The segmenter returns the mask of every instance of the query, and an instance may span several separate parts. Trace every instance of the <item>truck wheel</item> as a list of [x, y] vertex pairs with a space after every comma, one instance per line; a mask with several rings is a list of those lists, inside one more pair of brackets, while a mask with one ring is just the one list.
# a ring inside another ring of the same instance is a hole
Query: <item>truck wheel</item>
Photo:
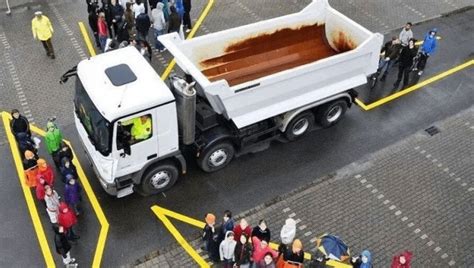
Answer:
[[228, 142], [222, 142], [214, 145], [209, 148], [202, 153], [198, 160], [198, 164], [201, 169], [206, 172], [213, 172], [221, 169], [228, 165], [233, 158], [235, 153], [234, 147]]
[[335, 124], [341, 120], [347, 109], [347, 102], [344, 100], [338, 100], [325, 105], [324, 105], [318, 109], [317, 116], [318, 123], [323, 127], [327, 128]]
[[288, 125], [285, 132], [285, 136], [289, 141], [293, 141], [303, 136], [310, 130], [311, 130], [314, 124], [314, 117], [313, 113], [309, 112], [304, 112], [295, 117]]
[[159, 193], [169, 189], [175, 184], [177, 180], [179, 175], [178, 168], [173, 164], [169, 162], [165, 162], [157, 165], [153, 167], [145, 173], [140, 186], [143, 195], [151, 195]]

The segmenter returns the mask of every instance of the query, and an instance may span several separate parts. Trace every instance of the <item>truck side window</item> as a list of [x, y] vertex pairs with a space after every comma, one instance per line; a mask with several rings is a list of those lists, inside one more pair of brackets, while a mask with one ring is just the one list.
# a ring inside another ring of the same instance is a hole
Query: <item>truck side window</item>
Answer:
[[131, 145], [135, 144], [148, 139], [152, 136], [152, 119], [151, 114], [142, 115], [131, 119], [120, 122], [117, 129], [117, 149], [122, 149], [124, 143], [128, 143]]

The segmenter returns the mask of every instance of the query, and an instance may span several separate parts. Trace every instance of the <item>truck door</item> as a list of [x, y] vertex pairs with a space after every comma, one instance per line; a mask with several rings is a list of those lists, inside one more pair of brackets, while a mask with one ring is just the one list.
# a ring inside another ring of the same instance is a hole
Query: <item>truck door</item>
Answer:
[[133, 173], [139, 170], [149, 161], [157, 157], [158, 155], [158, 141], [157, 137], [158, 129], [156, 125], [156, 110], [150, 110], [120, 119], [116, 122], [114, 134], [115, 133], [114, 159], [118, 160], [116, 173], [115, 177], [118, 177]]

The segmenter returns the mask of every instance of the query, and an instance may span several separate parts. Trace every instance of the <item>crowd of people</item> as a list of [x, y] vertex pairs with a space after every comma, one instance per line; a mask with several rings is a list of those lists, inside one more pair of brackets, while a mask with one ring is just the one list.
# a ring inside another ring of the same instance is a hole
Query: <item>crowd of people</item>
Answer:
[[381, 58], [379, 63], [379, 67], [375, 75], [377, 76], [382, 73], [381, 81], [385, 81], [390, 69], [394, 64], [398, 63], [398, 72], [397, 79], [393, 85], [394, 90], [398, 89], [403, 79], [402, 89], [408, 87], [410, 74], [413, 70], [420, 76], [423, 74], [428, 58], [435, 53], [437, 46], [437, 29], [433, 28], [426, 34], [420, 47], [416, 46], [416, 40], [413, 34], [411, 22], [407, 22], [405, 26], [401, 31], [399, 36], [394, 36], [386, 43], [384, 45], [381, 51]]
[[[305, 250], [304, 252], [302, 241], [296, 237], [296, 228], [297, 222], [291, 218], [287, 218], [280, 231], [280, 239], [278, 248], [275, 250], [270, 245], [271, 231], [264, 219], [259, 220], [256, 226], [252, 228], [244, 217], [237, 224], [233, 218], [231, 211], [225, 210], [219, 225], [217, 222], [216, 216], [210, 212], [205, 215], [205, 226], [202, 232], [203, 245], [202, 249], [206, 251], [211, 261], [215, 263], [221, 263], [224, 268], [286, 268], [305, 267], [320, 268], [327, 267], [326, 262], [334, 257], [324, 254], [318, 250], [312, 256], [311, 260], [305, 260]], [[355, 268], [372, 268], [372, 253], [368, 250], [364, 250], [360, 255], [349, 258], [345, 262]], [[412, 253], [409, 251], [405, 251], [393, 257], [390, 268], [411, 268]]]
[[192, 24], [190, 16], [191, 6], [191, 0], [147, 0], [109, 0], [101, 0], [100, 5], [98, 0], [86, 0], [87, 4], [88, 19], [90, 27], [93, 33], [96, 45], [103, 52], [130, 45], [136, 46], [139, 51], [148, 59], [151, 61], [151, 55], [152, 51], [149, 41], [149, 33], [151, 28], [153, 35], [153, 43], [155, 48], [161, 52], [167, 49], [158, 41], [158, 36], [168, 33], [177, 32], [184, 38], [184, 32], [189, 32], [192, 28]]
[[[82, 189], [78, 182], [78, 175], [75, 167], [72, 162], [74, 155], [71, 149], [63, 140], [62, 133], [55, 123], [55, 118], [48, 119], [44, 141], [46, 151], [51, 157], [58, 172], [54, 171], [52, 166], [43, 158], [39, 157], [38, 152], [39, 142], [35, 141], [32, 136], [29, 123], [27, 118], [20, 114], [18, 110], [14, 109], [11, 113], [12, 119], [10, 123], [11, 130], [17, 142], [19, 151], [23, 157], [23, 166], [25, 174], [25, 184], [29, 187], [34, 189], [35, 195], [40, 204], [43, 204], [51, 223], [54, 234], [54, 240], [57, 253], [61, 255], [64, 264], [73, 267], [77, 266], [76, 258], [72, 258], [70, 252], [72, 247], [71, 242], [75, 243], [79, 238], [75, 231], [75, 227], [78, 222], [77, 218], [81, 213], [81, 193]], [[63, 187], [64, 201], [55, 189]], [[61, 181], [60, 186], [56, 181], [56, 173], [60, 173]]]

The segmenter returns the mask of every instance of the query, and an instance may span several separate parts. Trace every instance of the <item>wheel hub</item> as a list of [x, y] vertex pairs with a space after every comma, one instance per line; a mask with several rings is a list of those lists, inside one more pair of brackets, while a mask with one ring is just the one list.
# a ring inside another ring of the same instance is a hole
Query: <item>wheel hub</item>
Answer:
[[307, 118], [302, 118], [296, 122], [293, 126], [292, 131], [293, 135], [297, 136], [301, 135], [306, 132], [309, 126], [309, 123]]
[[161, 189], [167, 186], [171, 180], [171, 177], [168, 171], [162, 170], [164, 171], [160, 171], [153, 175], [153, 176], [150, 181], [151, 185], [156, 189]]
[[336, 107], [331, 108], [327, 114], [327, 121], [331, 123], [337, 121], [341, 115], [342, 113], [342, 107], [338, 106], [334, 106]]
[[228, 157], [228, 156], [227, 152], [223, 149], [218, 149], [211, 154], [209, 158], [209, 164], [212, 166], [217, 167], [225, 163]]

